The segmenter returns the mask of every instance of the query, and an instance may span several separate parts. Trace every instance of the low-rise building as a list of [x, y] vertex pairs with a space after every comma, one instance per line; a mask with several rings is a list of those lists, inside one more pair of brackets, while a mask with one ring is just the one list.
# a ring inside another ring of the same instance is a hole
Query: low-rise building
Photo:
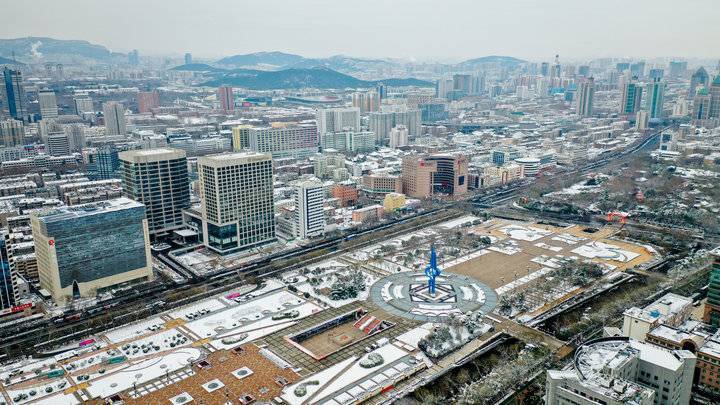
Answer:
[[683, 404], [689, 403], [696, 360], [696, 356], [686, 350], [669, 350], [626, 337], [599, 338], [587, 343], [578, 348], [575, 355], [573, 368], [569, 370], [548, 370], [546, 384], [546, 403], [552, 405], [578, 404], [583, 405], [607, 404], [612, 405], [630, 404], [643, 405], [658, 404], [662, 405]]
[[384, 212], [383, 206], [379, 205], [373, 205], [361, 208], [352, 211], [352, 221], [355, 222], [361, 223], [374, 220], [379, 220], [382, 216]]

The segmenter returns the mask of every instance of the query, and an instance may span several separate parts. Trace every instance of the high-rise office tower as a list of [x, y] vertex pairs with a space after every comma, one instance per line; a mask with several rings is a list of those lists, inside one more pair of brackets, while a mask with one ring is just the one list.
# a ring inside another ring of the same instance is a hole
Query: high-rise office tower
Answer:
[[225, 112], [233, 112], [235, 105], [233, 92], [233, 88], [229, 86], [222, 86], [218, 88], [217, 94], [221, 109]]
[[5, 147], [21, 146], [25, 144], [25, 132], [24, 127], [22, 121], [17, 120], [13, 119], [8, 119], [0, 122], [0, 137], [2, 138], [3, 144]]
[[80, 124], [70, 124], [64, 126], [64, 131], [68, 138], [70, 147], [70, 152], [82, 152], [82, 149], [85, 145], [85, 127]]
[[436, 82], [436, 97], [441, 98], [447, 98], [448, 94], [453, 90], [454, 83], [454, 79], [438, 79]]
[[192, 64], [193, 62], [192, 58], [192, 54], [190, 53], [185, 53], [184, 58], [184, 64]]
[[671, 61], [669, 64], [669, 76], [673, 78], [678, 78], [684, 76], [687, 70], [687, 61]]
[[453, 155], [435, 154], [426, 157], [424, 162], [434, 163], [436, 168], [432, 180], [433, 194], [444, 194], [456, 196], [467, 194], [468, 185], [467, 179], [468, 177], [469, 161], [465, 155]]
[[10, 309], [16, 305], [18, 293], [17, 288], [17, 277], [11, 265], [6, 242], [6, 238], [7, 234], [4, 231], [0, 233], [0, 310]]
[[137, 96], [137, 101], [138, 109], [139, 113], [149, 113], [152, 109], [160, 106], [160, 102], [159, 93], [157, 90], [146, 92], [139, 92]]
[[473, 75], [472, 80], [472, 85], [470, 95], [477, 95], [481, 94], [485, 91], [486, 79], [484, 72], [478, 75]]
[[583, 117], [588, 117], [592, 115], [593, 101], [594, 93], [595, 89], [594, 78], [589, 77], [580, 84], [578, 92], [576, 113]]
[[449, 112], [448, 114], [447, 104], [443, 102], [429, 102], [417, 105], [421, 112], [421, 121], [424, 123], [433, 123], [446, 120], [449, 118]]
[[645, 73], [645, 62], [641, 61], [641, 62], [632, 63], [630, 67], [631, 75], [640, 78], [644, 77]]
[[540, 73], [541, 75], [546, 77], [549, 76], [550, 67], [548, 62], [542, 62], [541, 64]]
[[710, 97], [709, 112], [708, 114], [709, 118], [720, 118], [720, 74], [718, 74], [713, 80], [708, 88], [708, 92]]
[[387, 86], [384, 84], [381, 83], [376, 86], [376, 91], [379, 95], [381, 100], [387, 98]]
[[403, 147], [408, 145], [408, 131], [406, 126], [402, 125], [398, 125], [391, 130], [389, 136], [389, 146], [392, 148], [396, 148]]
[[300, 158], [306, 158], [317, 152], [318, 140], [318, 136], [316, 126], [311, 124], [283, 124], [285, 123], [267, 127], [255, 127], [248, 129], [247, 136], [247, 148], [253, 151], [263, 153], [270, 153], [273, 158], [291, 157]]
[[45, 211], [32, 212], [31, 217], [32, 234], [34, 238], [40, 285], [50, 293], [54, 301], [64, 304], [72, 298], [93, 297], [99, 293], [135, 282], [152, 280], [153, 276], [145, 207], [141, 204], [125, 197], [112, 200], [69, 207], [58, 207]]
[[237, 152], [234, 153], [198, 157], [198, 168], [202, 206], [203, 226], [203, 242], [210, 249], [222, 254], [229, 253], [276, 241], [273, 196], [273, 182], [272, 159], [269, 154], [250, 152]]
[[645, 109], [648, 111], [650, 119], [657, 118], [662, 118], [663, 114], [663, 108], [665, 84], [660, 78], [655, 78], [652, 82], [647, 84], [645, 93], [646, 93]]
[[5, 67], [3, 70], [3, 75], [5, 91], [5, 102], [7, 105], [6, 110], [9, 116], [16, 119], [24, 121], [28, 112], [25, 107], [25, 96], [23, 84], [22, 74], [20, 70], [15, 70]]
[[83, 96], [74, 98], [75, 114], [80, 115], [87, 112], [95, 112], [94, 107], [92, 99], [88, 96]]
[[139, 53], [137, 49], [133, 49], [132, 51], [128, 53], [128, 63], [131, 65], [135, 66], [139, 65]]
[[296, 238], [306, 239], [323, 235], [325, 230], [325, 221], [323, 205], [324, 201], [325, 190], [321, 181], [315, 180], [302, 180], [294, 184], [293, 194], [295, 202], [294, 221], [294, 233]]
[[453, 90], [459, 91], [465, 93], [463, 94], [468, 95], [471, 93], [472, 85], [472, 76], [468, 74], [454, 74], [453, 77]]
[[355, 107], [351, 108], [318, 109], [316, 113], [317, 131], [319, 134], [323, 134], [327, 132], [333, 132], [347, 130], [360, 131], [360, 108]]
[[119, 153], [121, 178], [123, 182], [123, 195], [136, 201], [143, 203], [146, 207], [149, 233], [153, 235], [171, 231], [182, 226], [182, 210], [190, 206], [190, 192], [186, 153], [181, 150], [166, 148], [134, 150]]
[[616, 70], [621, 74], [630, 69], [630, 63], [626, 62], [621, 62], [616, 64]]
[[706, 87], [699, 87], [696, 91], [693, 101], [692, 120], [705, 120], [709, 118], [710, 104], [711, 98], [709, 93]]
[[688, 99], [692, 99], [695, 95], [698, 88], [701, 87], [707, 87], [709, 83], [709, 76], [706, 70], [702, 66], [696, 70], [691, 77], [690, 86], [688, 94]]
[[58, 118], [58, 108], [55, 93], [53, 90], [45, 89], [38, 92], [38, 100], [39, 104], [40, 112], [42, 119], [51, 118]]
[[120, 103], [111, 101], [105, 103], [103, 106], [104, 118], [106, 131], [106, 135], [111, 136], [126, 135], [125, 107]]
[[664, 75], [664, 69], [658, 68], [652, 68], [654, 69], [650, 69], [648, 76], [653, 80], [658, 79], [662, 79]]
[[423, 157], [416, 155], [403, 157], [402, 166], [402, 183], [403, 193], [413, 198], [427, 198], [434, 194], [461, 195], [467, 193], [468, 161], [467, 157], [460, 155], [432, 155]]
[[712, 270], [711, 270], [707, 295], [707, 301], [705, 305], [703, 321], [715, 327], [720, 327], [720, 249], [715, 249], [710, 253], [713, 260]]
[[94, 180], [103, 180], [122, 177], [120, 172], [119, 174], [120, 165], [119, 153], [114, 144], [109, 143], [97, 147], [97, 148], [86, 150], [84, 154], [88, 170], [88, 176]]
[[620, 109], [619, 112], [624, 115], [635, 114], [641, 108], [642, 92], [642, 86], [637, 82], [637, 78], [633, 78], [625, 84], [622, 88]]
[[555, 61], [550, 71], [550, 77], [553, 78], [560, 78], [561, 76], [561, 66], [559, 60], [559, 55], [555, 54]]
[[587, 65], [580, 65], [578, 68], [578, 76], [589, 77], [590, 75], [590, 67]]

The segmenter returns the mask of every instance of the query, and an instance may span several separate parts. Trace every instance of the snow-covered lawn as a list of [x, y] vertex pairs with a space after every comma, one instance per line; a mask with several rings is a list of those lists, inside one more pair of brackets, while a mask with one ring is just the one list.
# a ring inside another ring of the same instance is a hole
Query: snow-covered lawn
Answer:
[[[65, 378], [48, 382], [29, 388], [11, 390], [7, 390], [8, 394], [13, 401], [12, 404], [23, 404], [34, 400], [33, 404], [42, 403], [46, 404], [71, 405], [79, 403], [73, 395], [65, 395], [62, 388], [67, 388], [68, 384]], [[28, 398], [20, 399], [23, 393]], [[52, 390], [49, 392], [45, 391], [48, 389]], [[0, 394], [0, 401], [2, 401], [2, 397]]]
[[552, 232], [539, 228], [529, 226], [513, 225], [509, 225], [499, 229], [504, 233], [510, 237], [514, 239], [532, 242], [552, 234]]
[[624, 250], [618, 246], [604, 243], [598, 241], [594, 241], [574, 249], [572, 252], [581, 256], [592, 259], [597, 258], [608, 260], [613, 260], [627, 263], [640, 255], [636, 253]]
[[159, 317], [153, 317], [148, 319], [147, 319], [124, 326], [114, 329], [104, 333], [106, 338], [113, 343], [118, 343], [159, 329], [166, 323]]
[[152, 380], [181, 369], [189, 365], [191, 361], [195, 361], [199, 359], [201, 355], [201, 351], [194, 348], [181, 348], [165, 354], [160, 357], [145, 360], [117, 371], [115, 371], [93, 381], [87, 389], [87, 390], [93, 398], [105, 398], [133, 387], [133, 383], [140, 385]]
[[[268, 295], [227, 308], [223, 310], [188, 323], [184, 326], [202, 338], [211, 337], [218, 335], [225, 335], [236, 332], [240, 332], [295, 320], [321, 310], [318, 306], [286, 291], [279, 291]], [[291, 310], [300, 311], [299, 317], [273, 320], [271, 316]], [[257, 322], [262, 320], [262, 324]]]
[[150, 336], [127, 343], [121, 346], [122, 354], [130, 358], [141, 357], [172, 349], [182, 346], [191, 344], [190, 340], [176, 328], [172, 328]]
[[169, 312], [168, 315], [177, 319], [192, 320], [199, 316], [224, 308], [226, 306], [217, 298], [210, 298], [188, 305], [176, 310]]

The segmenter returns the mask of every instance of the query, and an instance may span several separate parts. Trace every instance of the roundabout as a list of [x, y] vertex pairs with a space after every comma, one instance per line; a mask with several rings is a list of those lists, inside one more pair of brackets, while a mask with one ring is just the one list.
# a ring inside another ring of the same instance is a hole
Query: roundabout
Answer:
[[[431, 286], [428, 282], [428, 278], [424, 272], [404, 272], [387, 276], [375, 282], [370, 288], [369, 298], [383, 309], [395, 315], [422, 322], [446, 322], [450, 317], [468, 313], [481, 311], [484, 315], [491, 312], [497, 304], [497, 296], [494, 290], [488, 286], [472, 278], [459, 274], [444, 272], [435, 276]], [[434, 286], [434, 293], [430, 291]]]

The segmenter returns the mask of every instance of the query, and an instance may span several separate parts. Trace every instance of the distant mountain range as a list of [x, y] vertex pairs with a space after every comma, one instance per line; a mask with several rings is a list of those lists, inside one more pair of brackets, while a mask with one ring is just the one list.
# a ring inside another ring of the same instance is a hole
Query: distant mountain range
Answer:
[[325, 67], [299, 68], [294, 68], [278, 70], [269, 70], [239, 69], [225, 70], [202, 64], [176, 66], [173, 70], [207, 72], [213, 78], [201, 85], [210, 86], [228, 85], [256, 90], [288, 89], [303, 88], [358, 88], [371, 87], [381, 83], [391, 86], [404, 86], [433, 87], [432, 83], [412, 78], [398, 79], [393, 78], [374, 81], [369, 81], [356, 78]]
[[[383, 59], [366, 59], [338, 55], [325, 58], [308, 58], [295, 54], [273, 51], [228, 56], [210, 64], [197, 63], [179, 66], [173, 69], [181, 70], [207, 72], [211, 78], [207, 83], [211, 85], [222, 83], [255, 89], [268, 89], [313, 87], [322, 88], [365, 87], [377, 82], [360, 79], [353, 76], [380, 77], [392, 75], [384, 72], [398, 72], [396, 76], [404, 76], [410, 71], [411, 62]], [[122, 64], [127, 62], [125, 54], [112, 52], [106, 47], [81, 40], [65, 40], [43, 37], [25, 37], [12, 39], [0, 39], [0, 63], [11, 63], [12, 56], [20, 63], [37, 62]], [[511, 69], [527, 61], [507, 56], [487, 56], [469, 60], [456, 64], [445, 64], [447, 71], [463, 71], [480, 70], [489, 65], [501, 65]], [[381, 80], [389, 85], [403, 85], [432, 86], [429, 82], [411, 78]]]
[[528, 61], [508, 56], [502, 56], [493, 55], [467, 60], [456, 65], [457, 67], [462, 68], [469, 67], [467, 68], [479, 67], [483, 65], [496, 64], [503, 65], [507, 67], [515, 67], [521, 64], [528, 63]]
[[[262, 67], [279, 69], [324, 67], [346, 73], [371, 69], [400, 67], [401, 63], [383, 59], [370, 59], [356, 58], [339, 55], [323, 58], [306, 58], [299, 55], [277, 52], [260, 52], [248, 54], [236, 55], [218, 60], [215, 64], [225, 67], [244, 68], [253, 68]], [[491, 64], [497, 64], [514, 67], [527, 61], [512, 57], [492, 55], [469, 60], [453, 65], [447, 65], [452, 67], [467, 68]]]
[[7, 58], [12, 58], [13, 52], [18, 61], [28, 61], [41, 58], [44, 60], [55, 61], [86, 59], [109, 62], [114, 56], [118, 56], [103, 46], [80, 40], [61, 40], [44, 37], [23, 37], [25, 38], [5, 39], [0, 39], [0, 56]]
[[232, 56], [226, 57], [217, 61], [216, 64], [220, 65], [238, 67], [250, 67], [262, 65], [269, 65], [279, 67], [286, 67], [300, 62], [306, 59], [302, 56], [274, 51], [276, 52], [262, 52]]

